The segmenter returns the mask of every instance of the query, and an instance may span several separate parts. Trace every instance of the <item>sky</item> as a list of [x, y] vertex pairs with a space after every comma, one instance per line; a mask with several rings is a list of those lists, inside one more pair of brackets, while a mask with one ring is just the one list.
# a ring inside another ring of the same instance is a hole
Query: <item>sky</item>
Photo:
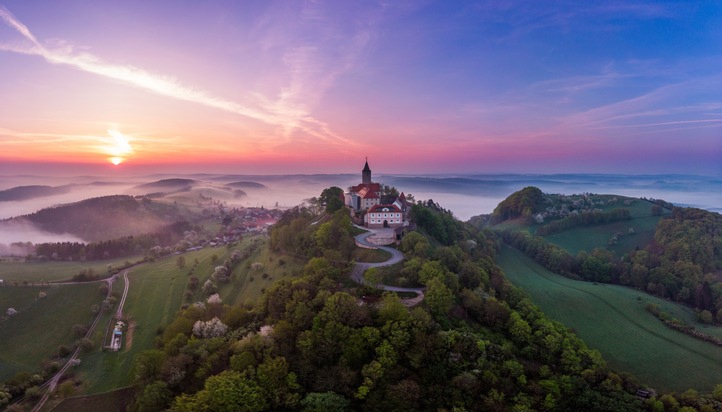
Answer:
[[142, 1], [0, 0], [0, 174], [117, 174], [202, 172], [256, 174], [318, 173], [356, 173], [367, 157], [375, 173], [598, 173], [722, 175], [722, 2], [710, 1], [369, 1]]

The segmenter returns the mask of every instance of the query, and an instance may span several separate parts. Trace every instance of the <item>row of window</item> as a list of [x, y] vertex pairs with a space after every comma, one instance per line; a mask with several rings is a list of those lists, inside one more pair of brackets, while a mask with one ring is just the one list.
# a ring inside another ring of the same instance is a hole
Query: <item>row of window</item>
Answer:
[[[393, 217], [399, 218], [401, 214], [397, 213], [383, 213], [383, 215], [384, 218], [389, 217], [395, 218]], [[369, 215], [373, 218], [377, 217], [378, 218], [382, 217], [381, 215], [382, 215], [381, 213], [372, 213]]]
[[[400, 223], [400, 219], [388, 219], [388, 223]], [[379, 223], [379, 224], [383, 223], [383, 220], [381, 220], [371, 219], [370, 223]]]

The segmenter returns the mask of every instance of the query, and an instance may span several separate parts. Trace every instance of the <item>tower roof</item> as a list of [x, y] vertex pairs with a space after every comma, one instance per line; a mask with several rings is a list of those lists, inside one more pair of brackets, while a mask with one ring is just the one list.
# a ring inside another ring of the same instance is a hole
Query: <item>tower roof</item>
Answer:
[[371, 171], [369, 166], [368, 163], [367, 158], [365, 164], [365, 165], [363, 170], [361, 171], [365, 172], [369, 172]]

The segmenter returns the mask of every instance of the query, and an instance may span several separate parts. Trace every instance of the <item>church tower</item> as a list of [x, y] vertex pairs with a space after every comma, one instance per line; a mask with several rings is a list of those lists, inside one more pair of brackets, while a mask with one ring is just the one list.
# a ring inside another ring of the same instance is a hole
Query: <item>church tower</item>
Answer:
[[371, 176], [371, 170], [369, 167], [367, 158], [366, 157], [366, 162], [363, 170], [362, 171], [362, 183], [365, 184], [370, 184], [372, 183]]

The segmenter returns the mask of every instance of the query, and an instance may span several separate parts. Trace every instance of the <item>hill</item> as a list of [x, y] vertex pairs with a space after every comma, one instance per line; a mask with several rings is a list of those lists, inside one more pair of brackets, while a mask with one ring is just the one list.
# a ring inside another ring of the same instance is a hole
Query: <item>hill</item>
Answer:
[[[683, 391], [689, 388], [696, 388], [703, 391], [711, 391], [722, 375], [722, 348], [693, 338], [667, 327], [646, 310], [646, 305], [651, 303], [662, 306], [665, 311], [689, 322], [695, 322], [695, 312], [688, 307], [642, 293], [635, 289], [618, 286], [572, 280], [550, 272], [515, 249], [504, 247], [498, 261], [511, 282], [524, 290], [541, 309], [552, 318], [571, 328], [593, 348], [598, 349], [613, 367], [632, 373], [640, 379], [658, 389]], [[717, 334], [722, 328], [716, 327]]]
[[195, 180], [179, 178], [171, 178], [169, 179], [164, 179], [135, 186], [133, 189], [138, 190], [146, 190], [154, 192], [158, 192], [181, 191], [190, 190], [196, 182]]
[[39, 185], [32, 185], [30, 186], [20, 186], [0, 191], [0, 202], [9, 201], [17, 201], [34, 199], [34, 198], [50, 196], [60, 194], [68, 193], [71, 189], [67, 186], [56, 187]]
[[149, 233], [182, 219], [176, 206], [153, 201], [147, 198], [137, 199], [131, 196], [123, 195], [114, 195], [88, 199], [75, 203], [43, 209], [35, 213], [14, 218], [9, 221], [23, 221], [30, 222], [38, 228], [46, 232], [64, 234], [71, 234], [88, 241], [98, 241], [145, 233]]
[[267, 189], [269, 188], [265, 185], [260, 183], [249, 181], [241, 181], [237, 182], [228, 183], [225, 185], [232, 188], [247, 189]]

